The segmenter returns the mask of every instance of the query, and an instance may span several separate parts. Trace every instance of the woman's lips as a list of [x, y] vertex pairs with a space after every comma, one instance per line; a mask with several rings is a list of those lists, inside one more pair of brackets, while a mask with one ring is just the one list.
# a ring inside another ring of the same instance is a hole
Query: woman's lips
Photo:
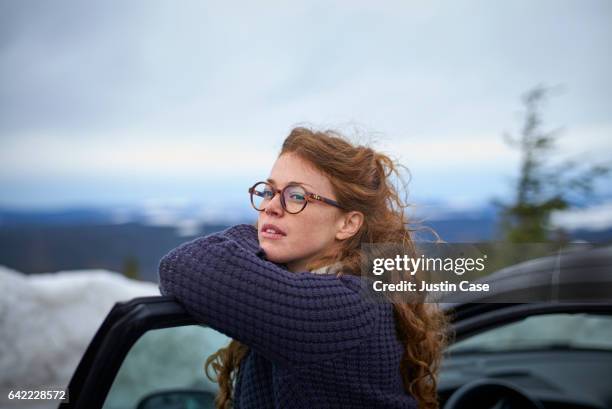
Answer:
[[271, 223], [264, 223], [260, 230], [261, 232], [261, 237], [270, 239], [274, 240], [279, 239], [287, 235], [286, 234], [280, 227], [279, 227]]
[[265, 238], [276, 240], [283, 238], [285, 235], [278, 233], [273, 233], [265, 231], [261, 231], [261, 235], [264, 239]]

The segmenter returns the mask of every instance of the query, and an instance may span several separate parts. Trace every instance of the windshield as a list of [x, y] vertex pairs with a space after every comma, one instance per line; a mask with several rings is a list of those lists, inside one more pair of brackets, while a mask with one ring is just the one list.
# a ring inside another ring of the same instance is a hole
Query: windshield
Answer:
[[528, 317], [520, 321], [498, 327], [457, 342], [447, 349], [451, 354], [465, 353], [500, 352], [528, 350], [577, 349], [591, 349], [612, 351], [612, 316], [585, 314], [548, 314]]

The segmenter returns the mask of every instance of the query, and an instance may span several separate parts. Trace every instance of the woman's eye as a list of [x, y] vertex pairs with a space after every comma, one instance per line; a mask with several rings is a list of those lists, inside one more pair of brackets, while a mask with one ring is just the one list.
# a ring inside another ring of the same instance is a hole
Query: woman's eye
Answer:
[[294, 193], [295, 194], [291, 194], [290, 198], [293, 200], [297, 201], [301, 201], [305, 200], [305, 197], [302, 195]]
[[270, 198], [273, 197], [274, 194], [275, 193], [270, 190], [266, 190], [263, 192], [263, 196], [266, 198]]

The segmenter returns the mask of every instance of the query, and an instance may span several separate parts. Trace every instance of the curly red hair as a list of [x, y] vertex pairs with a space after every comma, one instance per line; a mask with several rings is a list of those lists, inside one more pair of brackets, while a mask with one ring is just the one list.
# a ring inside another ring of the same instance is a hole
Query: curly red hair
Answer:
[[[399, 182], [403, 180], [399, 172], [400, 165], [393, 161], [389, 156], [362, 145], [354, 145], [336, 131], [315, 131], [302, 126], [293, 129], [284, 142], [279, 156], [288, 153], [296, 154], [329, 177], [337, 200], [344, 208], [359, 211], [364, 214], [364, 223], [355, 235], [341, 243], [340, 252], [337, 248], [311, 262], [307, 269], [312, 270], [338, 262], [342, 263], [342, 273], [360, 275], [362, 243], [398, 243], [407, 252], [414, 254], [413, 232], [417, 229], [411, 229], [405, 211], [407, 205], [390, 179], [394, 174]], [[437, 396], [437, 375], [444, 348], [448, 342], [448, 319], [436, 305], [419, 302], [393, 302], [397, 334], [405, 349], [400, 365], [400, 369], [405, 390], [417, 400], [420, 409], [435, 409], [439, 407]], [[248, 347], [233, 339], [229, 345], [210, 356], [205, 363], [206, 376], [219, 383], [219, 393], [215, 401], [217, 409], [227, 409], [231, 407], [233, 385], [236, 373], [241, 361], [248, 351]], [[216, 379], [209, 374], [210, 368], [216, 373]]]

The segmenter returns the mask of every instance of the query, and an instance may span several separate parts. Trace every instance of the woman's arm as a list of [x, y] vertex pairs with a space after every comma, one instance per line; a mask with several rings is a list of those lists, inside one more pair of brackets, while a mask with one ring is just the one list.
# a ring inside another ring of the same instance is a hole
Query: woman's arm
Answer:
[[373, 329], [377, 316], [378, 306], [359, 295], [359, 278], [354, 276], [315, 275], [307, 272], [293, 273], [263, 258], [264, 254], [257, 241], [257, 232], [254, 226], [242, 224], [218, 233], [196, 239], [181, 245], [162, 258], [159, 266], [160, 290], [163, 295], [172, 295], [198, 320], [253, 348], [271, 360], [281, 364], [309, 363], [325, 359], [356, 346]]

